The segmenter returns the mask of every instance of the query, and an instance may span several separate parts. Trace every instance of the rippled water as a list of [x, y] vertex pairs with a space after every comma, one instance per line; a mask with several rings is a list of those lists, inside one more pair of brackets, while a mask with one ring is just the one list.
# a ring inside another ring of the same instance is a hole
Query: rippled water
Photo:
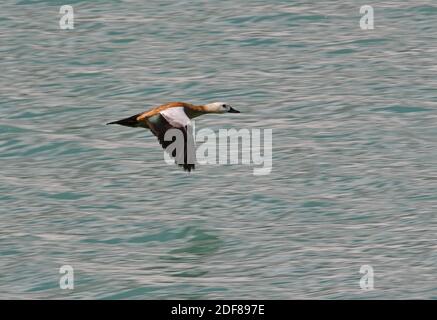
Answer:
[[[361, 1], [211, 1], [71, 0], [76, 15], [75, 30], [59, 30], [59, 8], [66, 1], [6, 0], [0, 6], [0, 298], [92, 298], [100, 299], [209, 298], [437, 298], [437, 171], [437, 41], [437, 5], [435, 1], [368, 1], [375, 8], [375, 30], [362, 31], [359, 27]], [[253, 176], [251, 167], [240, 165], [199, 166], [191, 175], [163, 162], [163, 154], [154, 136], [143, 130], [103, 125], [108, 121], [132, 115], [162, 103], [177, 100], [198, 103], [225, 100], [241, 111], [241, 115], [206, 116], [196, 121], [196, 128], [273, 129], [273, 169], [271, 175]], [[75, 290], [59, 289], [59, 267], [71, 264], [75, 273]], [[366, 263], [375, 269], [374, 291], [360, 290], [360, 267]]]

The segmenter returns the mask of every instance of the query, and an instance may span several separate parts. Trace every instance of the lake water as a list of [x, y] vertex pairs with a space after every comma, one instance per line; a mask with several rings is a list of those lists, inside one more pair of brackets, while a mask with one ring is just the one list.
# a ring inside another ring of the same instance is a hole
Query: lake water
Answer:
[[[0, 6], [0, 298], [97, 299], [212, 299], [216, 298], [301, 299], [437, 298], [437, 3], [433, 0], [411, 1], [230, 1], [148, 1], [134, 0], [92, 1], [6, 0]], [[169, 101], [185, 101], [198, 104], [225, 100], [243, 113], [236, 115], [207, 115], [196, 120], [196, 128], [273, 129], [273, 168], [270, 175], [255, 176], [250, 165], [203, 165], [189, 175], [176, 166], [165, 164], [157, 139], [148, 131], [104, 124]], [[60, 6], [69, 3], [75, 10], [74, 30], [59, 29]], [[361, 30], [359, 23], [361, 4], [374, 6], [375, 30]], [[59, 268], [65, 264], [74, 267], [74, 290], [61, 290]], [[361, 265], [370, 265], [374, 272], [374, 291], [360, 289]]]

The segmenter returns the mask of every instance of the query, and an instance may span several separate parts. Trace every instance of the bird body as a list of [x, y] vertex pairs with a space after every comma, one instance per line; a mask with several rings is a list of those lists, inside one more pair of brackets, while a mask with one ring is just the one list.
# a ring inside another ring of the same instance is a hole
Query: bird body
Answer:
[[[151, 109], [151, 110], [140, 113], [124, 119], [108, 123], [109, 124], [117, 124], [130, 127], [140, 127], [150, 129], [158, 139], [162, 147], [165, 149], [175, 141], [167, 141], [164, 139], [166, 131], [174, 128], [181, 130], [184, 136], [184, 151], [185, 155], [178, 165], [182, 166], [186, 171], [190, 171], [195, 168], [194, 163], [188, 163], [188, 157], [187, 152], [195, 152], [192, 150], [186, 150], [191, 148], [187, 148], [188, 135], [192, 133], [190, 129], [190, 120], [204, 114], [213, 113], [240, 113], [226, 103], [218, 102], [202, 105], [195, 105], [183, 102], [171, 102], [166, 104]], [[175, 153], [171, 153], [172, 157], [176, 157]]]

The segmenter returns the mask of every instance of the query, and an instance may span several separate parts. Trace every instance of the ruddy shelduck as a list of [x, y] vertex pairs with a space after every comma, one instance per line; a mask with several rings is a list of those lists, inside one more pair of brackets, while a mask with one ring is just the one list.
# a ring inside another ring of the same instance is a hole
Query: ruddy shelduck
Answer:
[[[193, 133], [189, 130], [191, 122], [190, 120], [204, 114], [214, 113], [218, 114], [225, 113], [241, 113], [227, 104], [222, 102], [218, 102], [202, 105], [197, 105], [181, 102], [172, 102], [151, 109], [151, 110], [140, 113], [124, 119], [108, 123], [109, 124], [117, 124], [130, 127], [138, 127], [150, 129], [154, 135], [158, 138], [160, 144], [165, 149], [174, 142], [165, 139], [165, 133], [170, 129], [178, 129], [183, 133], [184, 139], [184, 152], [183, 161], [175, 162], [189, 172], [195, 168], [195, 164], [188, 161], [189, 153], [195, 150], [188, 150], [187, 144], [188, 135]], [[172, 153], [171, 156], [176, 157], [176, 153]]]

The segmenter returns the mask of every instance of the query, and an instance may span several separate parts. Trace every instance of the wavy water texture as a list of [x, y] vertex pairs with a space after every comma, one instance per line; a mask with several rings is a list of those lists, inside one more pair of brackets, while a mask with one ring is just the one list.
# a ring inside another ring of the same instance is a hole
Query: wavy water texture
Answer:
[[[375, 30], [362, 31], [359, 27], [361, 1], [227, 1], [149, 1], [133, 0], [69, 1], [76, 14], [75, 30], [59, 30], [59, 8], [65, 1], [3, 0], [0, 15], [0, 298], [100, 299], [211, 298], [356, 298], [437, 298], [437, 171], [437, 90], [436, 65], [437, 7], [435, 1], [375, 1]], [[205, 165], [188, 175], [175, 166], [165, 164], [158, 143], [149, 132], [103, 124], [137, 113], [157, 104], [177, 100], [198, 103], [226, 100], [243, 113], [238, 115], [206, 116], [196, 121], [196, 128], [273, 129], [273, 169], [270, 175], [254, 176], [251, 165]], [[59, 289], [59, 267], [70, 264], [75, 269], [75, 290]], [[365, 264], [374, 266], [375, 291], [364, 291], [359, 287], [360, 267]]]

